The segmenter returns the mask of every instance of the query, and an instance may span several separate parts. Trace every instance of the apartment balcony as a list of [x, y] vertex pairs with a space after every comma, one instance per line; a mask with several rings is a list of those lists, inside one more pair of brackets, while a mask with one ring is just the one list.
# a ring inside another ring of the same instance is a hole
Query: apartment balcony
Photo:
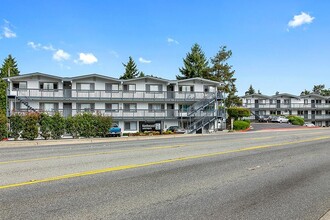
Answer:
[[117, 91], [95, 90], [89, 91], [77, 90], [65, 89], [51, 90], [29, 89], [18, 89], [9, 91], [8, 97], [12, 99], [16, 97], [26, 97], [31, 100], [69, 100], [73, 101], [82, 100], [89, 100], [93, 101], [100, 100], [124, 100], [147, 101], [197, 101], [211, 97], [215, 93], [207, 92], [193, 92], [163, 91], [159, 92], [141, 91]]
[[247, 103], [243, 104], [243, 107], [251, 109], [267, 110], [278, 109], [293, 109], [298, 110], [317, 109], [330, 109], [330, 103], [317, 104], [313, 103], [306, 104], [302, 103], [295, 103], [287, 104], [283, 103], [271, 104], [266, 104]]

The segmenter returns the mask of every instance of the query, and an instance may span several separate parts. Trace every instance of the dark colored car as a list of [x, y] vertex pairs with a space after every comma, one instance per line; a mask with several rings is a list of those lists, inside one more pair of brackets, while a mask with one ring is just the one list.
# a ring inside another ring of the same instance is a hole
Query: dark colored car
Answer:
[[271, 116], [269, 115], [263, 115], [259, 116], [259, 117], [258, 121], [261, 122], [270, 122], [271, 120]]

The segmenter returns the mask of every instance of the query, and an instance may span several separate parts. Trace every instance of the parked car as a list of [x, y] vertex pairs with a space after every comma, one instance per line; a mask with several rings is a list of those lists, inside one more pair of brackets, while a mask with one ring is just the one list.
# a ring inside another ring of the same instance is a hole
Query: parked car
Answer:
[[174, 133], [181, 134], [186, 133], [186, 130], [185, 129], [178, 126], [171, 126], [166, 130], [169, 131], [170, 131]]
[[274, 122], [283, 123], [288, 123], [289, 121], [289, 119], [283, 116], [277, 116], [271, 119], [273, 120], [270, 121]]
[[109, 135], [111, 136], [120, 137], [121, 135], [121, 129], [117, 124], [113, 124], [113, 125], [109, 130]]
[[308, 127], [315, 127], [315, 125], [313, 123], [307, 122], [306, 123], [305, 122], [303, 126]]
[[259, 117], [258, 121], [261, 122], [269, 122], [271, 119], [270, 115], [263, 115], [259, 116]]

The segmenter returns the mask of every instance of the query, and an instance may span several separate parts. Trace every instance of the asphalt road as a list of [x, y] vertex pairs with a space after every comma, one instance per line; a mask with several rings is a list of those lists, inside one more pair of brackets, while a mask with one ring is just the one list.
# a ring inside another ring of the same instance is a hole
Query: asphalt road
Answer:
[[330, 209], [330, 129], [304, 129], [283, 131], [234, 133], [219, 133], [209, 135], [147, 140], [141, 140], [95, 144], [89, 144], [11, 148], [0, 148], [0, 219], [319, 219]]

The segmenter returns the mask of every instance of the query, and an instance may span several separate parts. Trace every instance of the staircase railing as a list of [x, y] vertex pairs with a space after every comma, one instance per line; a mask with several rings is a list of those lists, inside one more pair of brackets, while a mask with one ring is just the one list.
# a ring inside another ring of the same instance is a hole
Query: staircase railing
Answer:
[[188, 130], [188, 133], [192, 133], [201, 129], [207, 125], [211, 123], [217, 119], [217, 110], [213, 110], [215, 111], [208, 111], [200, 118], [199, 118], [190, 125], [187, 130]]
[[193, 116], [191, 115], [195, 114], [216, 101], [216, 93], [211, 93], [213, 94], [210, 94], [205, 98], [195, 103], [191, 106], [188, 109], [187, 117], [188, 116]]
[[30, 106], [28, 102], [28, 97], [24, 97], [26, 98], [24, 99], [21, 97], [16, 97], [16, 98], [20, 103], [24, 104], [27, 108], [27, 109], [32, 111], [37, 112], [37, 110]]

